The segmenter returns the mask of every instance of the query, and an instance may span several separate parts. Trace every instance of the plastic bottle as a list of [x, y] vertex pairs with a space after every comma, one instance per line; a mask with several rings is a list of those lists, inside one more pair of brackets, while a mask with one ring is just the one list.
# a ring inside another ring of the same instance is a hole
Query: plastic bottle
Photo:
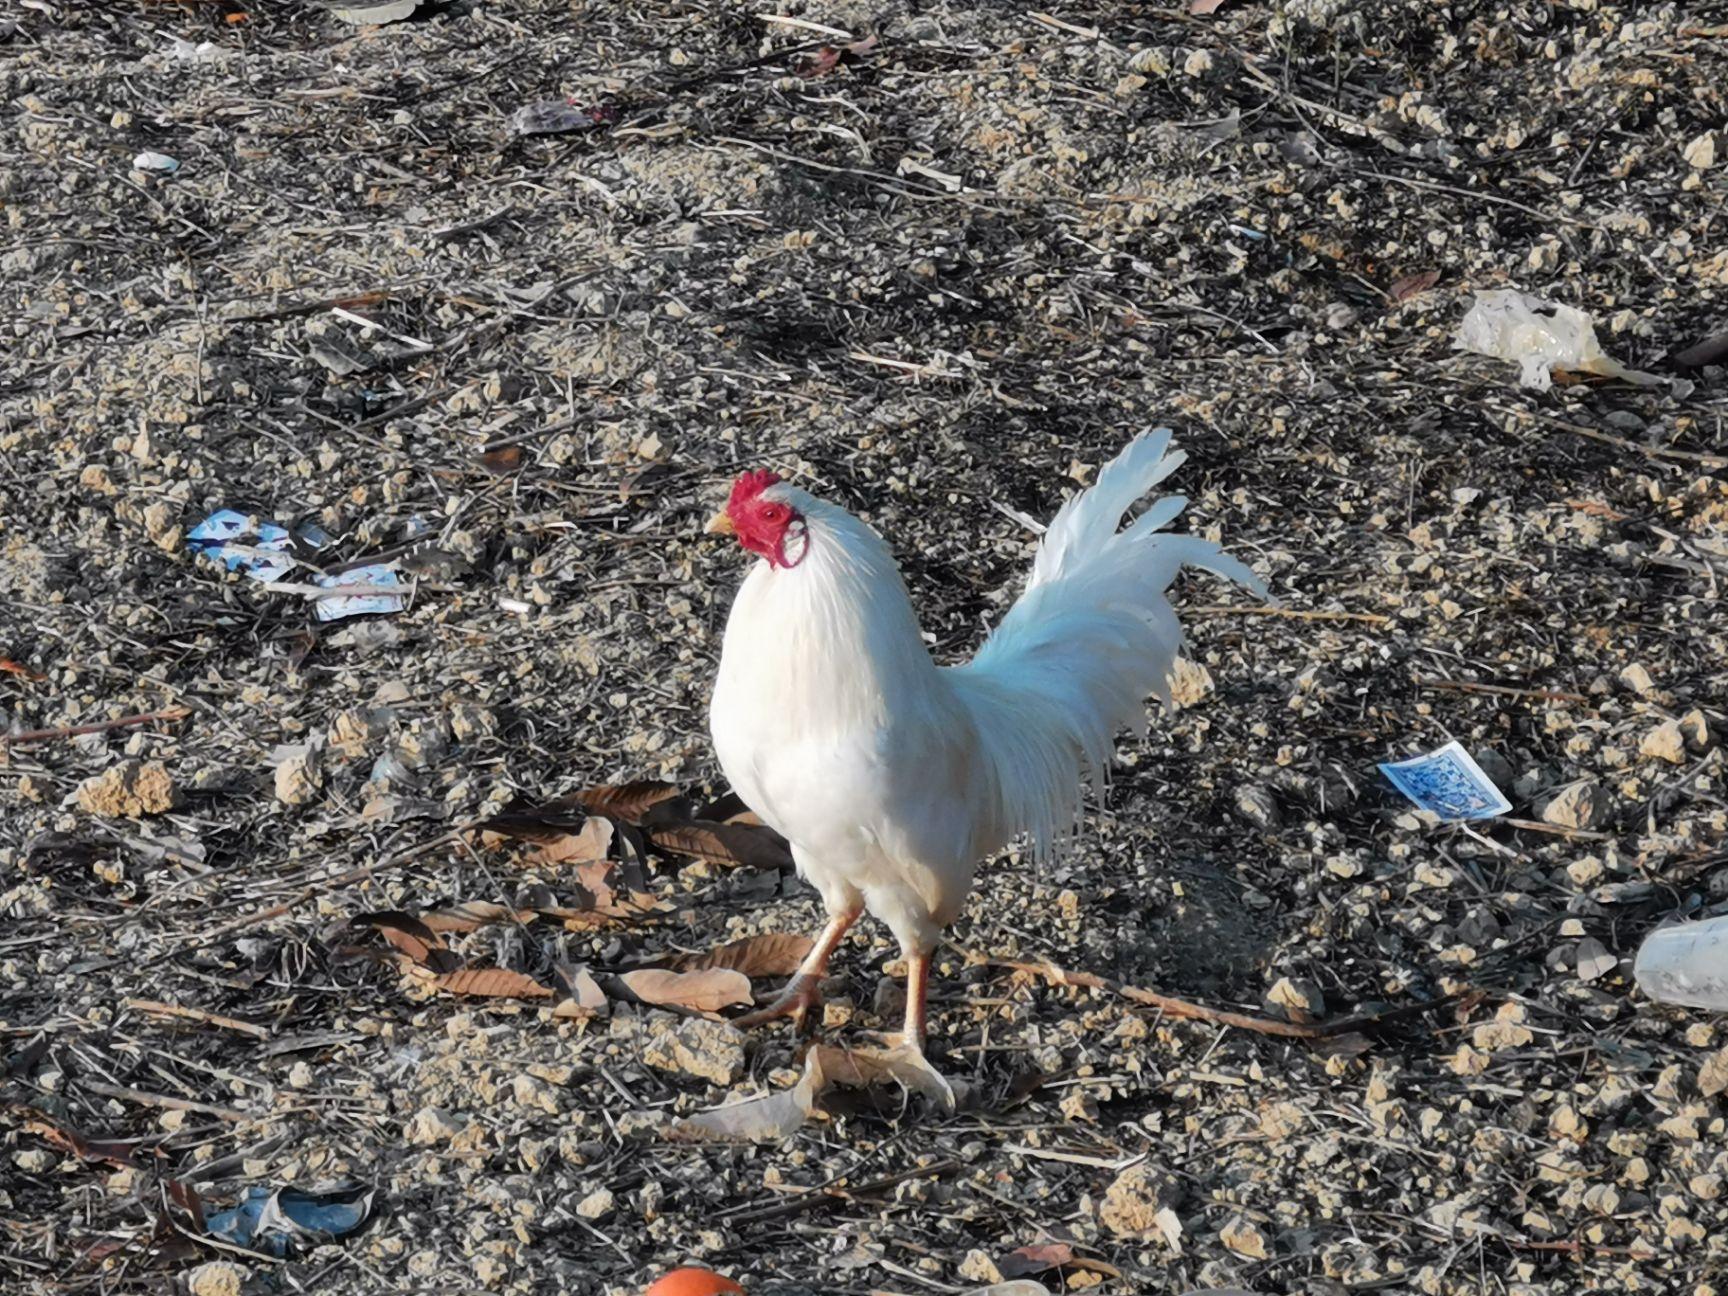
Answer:
[[1651, 999], [1661, 1002], [1728, 1011], [1728, 915], [1702, 921], [1670, 925], [1652, 932], [1642, 944], [1635, 959], [1634, 976], [1641, 990]]

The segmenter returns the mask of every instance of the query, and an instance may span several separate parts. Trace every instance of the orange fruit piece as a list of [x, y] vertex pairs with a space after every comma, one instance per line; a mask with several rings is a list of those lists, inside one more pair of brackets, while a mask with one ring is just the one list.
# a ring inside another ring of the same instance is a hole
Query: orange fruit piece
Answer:
[[745, 1289], [735, 1281], [708, 1269], [692, 1267], [683, 1267], [670, 1272], [655, 1281], [643, 1296], [720, 1296], [724, 1293], [745, 1293]]

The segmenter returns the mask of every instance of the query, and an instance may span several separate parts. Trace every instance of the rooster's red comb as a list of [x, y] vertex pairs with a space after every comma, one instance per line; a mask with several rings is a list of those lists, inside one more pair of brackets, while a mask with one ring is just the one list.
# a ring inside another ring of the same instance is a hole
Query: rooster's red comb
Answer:
[[736, 479], [728, 501], [728, 511], [735, 509], [753, 499], [770, 487], [780, 482], [784, 479], [772, 470], [748, 470]]

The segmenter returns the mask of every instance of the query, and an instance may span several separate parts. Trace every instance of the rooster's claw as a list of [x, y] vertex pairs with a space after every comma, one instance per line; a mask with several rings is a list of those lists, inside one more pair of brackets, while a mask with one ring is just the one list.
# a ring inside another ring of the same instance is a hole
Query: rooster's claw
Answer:
[[779, 996], [764, 1007], [731, 1019], [733, 1025], [742, 1029], [749, 1029], [783, 1018], [792, 1020], [796, 1031], [802, 1033], [806, 1027], [808, 1014], [812, 1008], [818, 1007], [822, 1000], [819, 980], [813, 977], [795, 976]]

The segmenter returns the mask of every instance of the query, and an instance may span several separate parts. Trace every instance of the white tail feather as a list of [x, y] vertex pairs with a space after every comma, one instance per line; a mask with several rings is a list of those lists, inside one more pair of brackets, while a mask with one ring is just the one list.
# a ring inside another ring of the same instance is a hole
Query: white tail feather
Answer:
[[993, 764], [997, 820], [1006, 835], [1027, 834], [1043, 856], [1071, 831], [1078, 817], [1082, 773], [1101, 783], [1121, 729], [1141, 724], [1148, 694], [1169, 702], [1169, 681], [1182, 645], [1182, 627], [1165, 593], [1183, 565], [1205, 569], [1265, 596], [1265, 587], [1250, 569], [1209, 541], [1161, 532], [1187, 502], [1178, 496], [1159, 499], [1127, 529], [1119, 529], [1128, 510], [1185, 460], [1185, 454], [1169, 452], [1170, 430], [1160, 429], [1139, 436], [1100, 472], [1095, 485], [1066, 502], [1044, 535], [1027, 588], [971, 662], [946, 673], [977, 728], [983, 755]]

